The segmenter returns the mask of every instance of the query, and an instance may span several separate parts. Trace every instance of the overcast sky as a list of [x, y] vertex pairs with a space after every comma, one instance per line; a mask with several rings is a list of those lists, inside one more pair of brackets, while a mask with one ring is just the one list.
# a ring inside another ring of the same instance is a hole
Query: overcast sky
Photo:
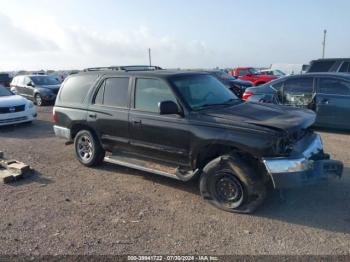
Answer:
[[0, 70], [37, 69], [67, 69], [97, 66], [136, 64], [148, 64], [147, 48], [151, 47], [153, 63], [163, 67], [230, 67], [240, 65], [265, 66], [275, 63], [308, 63], [311, 59], [320, 58], [322, 51], [323, 28], [328, 30], [326, 57], [350, 57], [350, 0], [313, 0], [308, 1], [296, 0], [249, 0], [174, 0], [170, 1], [158, 0], [57, 0], [0, 0]]

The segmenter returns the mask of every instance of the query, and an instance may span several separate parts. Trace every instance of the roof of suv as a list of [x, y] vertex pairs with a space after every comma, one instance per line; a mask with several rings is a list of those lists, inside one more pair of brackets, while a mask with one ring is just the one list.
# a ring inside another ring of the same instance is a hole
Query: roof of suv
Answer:
[[134, 71], [122, 71], [110, 70], [106, 70], [90, 71], [86, 71], [75, 74], [75, 76], [80, 75], [91, 75], [89, 74], [98, 75], [107, 75], [134, 76], [155, 77], [166, 78], [172, 76], [177, 76], [196, 75], [200, 74], [204, 75], [209, 73], [202, 71], [196, 71], [174, 70], [156, 70]]
[[317, 72], [313, 73], [308, 73], [296, 75], [291, 75], [286, 77], [297, 77], [306, 76], [304, 77], [311, 76], [316, 76], [314, 77], [321, 76], [327, 76], [340, 77], [350, 79], [350, 74], [346, 73], [332, 72]]

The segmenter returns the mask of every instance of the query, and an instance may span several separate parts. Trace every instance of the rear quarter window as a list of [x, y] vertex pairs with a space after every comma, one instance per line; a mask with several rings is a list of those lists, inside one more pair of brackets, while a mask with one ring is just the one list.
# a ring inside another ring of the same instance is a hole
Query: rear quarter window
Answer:
[[98, 76], [96, 75], [79, 75], [77, 76], [73, 76], [67, 79], [64, 83], [61, 90], [59, 98], [59, 101], [63, 103], [74, 104], [79, 104], [83, 102], [89, 90], [94, 83]]

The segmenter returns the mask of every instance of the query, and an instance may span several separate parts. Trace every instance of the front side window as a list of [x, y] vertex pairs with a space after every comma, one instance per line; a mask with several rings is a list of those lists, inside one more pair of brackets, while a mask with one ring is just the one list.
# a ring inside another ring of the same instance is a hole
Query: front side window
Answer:
[[283, 92], [283, 100], [284, 104], [296, 106], [304, 107], [310, 104], [312, 99], [313, 93], [313, 78], [297, 78], [295, 79], [291, 79], [286, 81], [284, 85]]
[[239, 99], [224, 85], [218, 80], [214, 77], [210, 75], [194, 75], [190, 76], [178, 77], [170, 81], [174, 84], [181, 95], [192, 109], [195, 110], [201, 109], [207, 107], [221, 105], [229, 103], [234, 100], [239, 102]]
[[350, 82], [345, 81], [340, 79], [330, 78], [321, 78], [319, 82], [319, 87], [320, 93], [327, 94], [346, 95], [350, 95]]
[[164, 101], [173, 101], [177, 103], [176, 99], [169, 86], [164, 82], [158, 79], [137, 79], [135, 89], [135, 108], [142, 111], [153, 112], [157, 113], [159, 110], [158, 103]]

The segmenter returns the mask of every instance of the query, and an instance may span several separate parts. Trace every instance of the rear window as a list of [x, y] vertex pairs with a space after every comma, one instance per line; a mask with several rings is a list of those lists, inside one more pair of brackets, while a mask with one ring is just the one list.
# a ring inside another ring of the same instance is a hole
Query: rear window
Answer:
[[308, 72], [326, 72], [330, 71], [331, 67], [334, 65], [335, 61], [336, 60], [328, 60], [326, 61], [317, 61], [312, 63], [310, 67]]
[[78, 76], [73, 76], [67, 79], [64, 84], [61, 91], [59, 100], [64, 103], [82, 103], [84, 100], [90, 88], [97, 78], [99, 76], [95, 75], [82, 75]]

